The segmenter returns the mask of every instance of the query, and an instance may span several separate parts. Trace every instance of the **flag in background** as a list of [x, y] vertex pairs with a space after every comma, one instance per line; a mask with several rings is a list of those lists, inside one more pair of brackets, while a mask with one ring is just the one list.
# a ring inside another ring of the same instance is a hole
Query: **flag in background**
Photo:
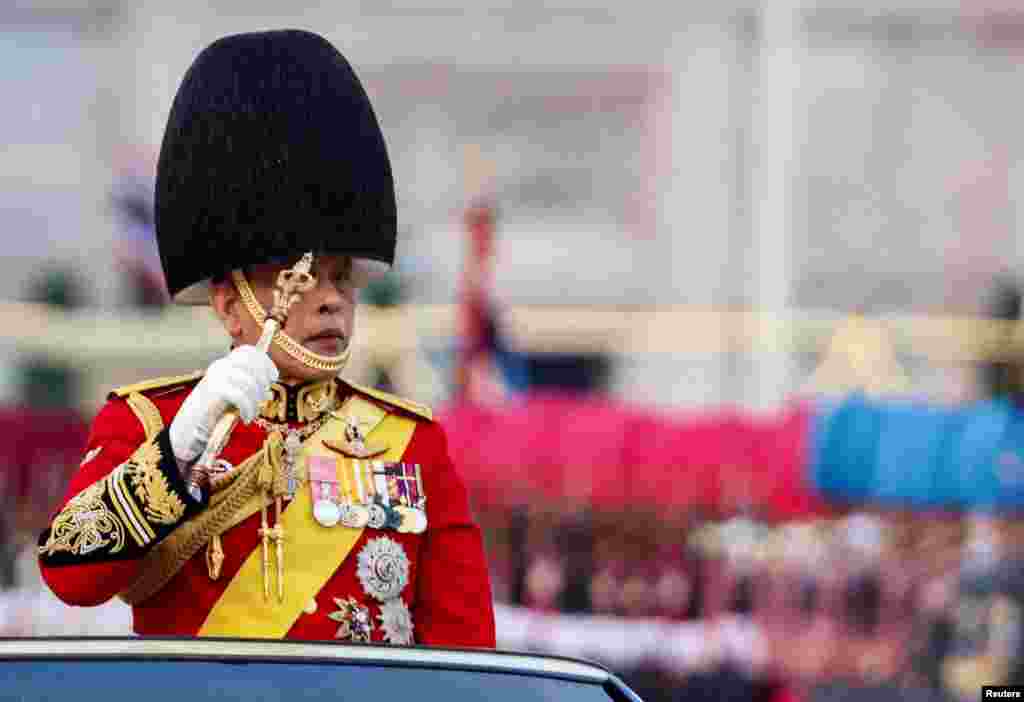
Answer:
[[492, 298], [495, 241], [496, 207], [491, 199], [477, 199], [467, 208], [464, 218], [467, 245], [459, 296], [459, 335], [454, 376], [454, 397], [459, 400], [487, 404], [499, 403], [526, 389], [529, 383], [528, 374], [524, 364], [517, 354], [509, 348], [500, 327], [500, 313]]

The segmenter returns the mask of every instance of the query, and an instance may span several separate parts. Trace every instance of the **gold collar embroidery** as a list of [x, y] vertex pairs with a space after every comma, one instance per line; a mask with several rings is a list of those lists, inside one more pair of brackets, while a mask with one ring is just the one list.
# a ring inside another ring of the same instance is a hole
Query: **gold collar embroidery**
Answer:
[[327, 411], [334, 409], [338, 394], [338, 384], [335, 379], [311, 382], [296, 386], [289, 386], [282, 383], [271, 384], [272, 397], [262, 405], [260, 415], [264, 419], [275, 422], [295, 422], [304, 423], [314, 420]]

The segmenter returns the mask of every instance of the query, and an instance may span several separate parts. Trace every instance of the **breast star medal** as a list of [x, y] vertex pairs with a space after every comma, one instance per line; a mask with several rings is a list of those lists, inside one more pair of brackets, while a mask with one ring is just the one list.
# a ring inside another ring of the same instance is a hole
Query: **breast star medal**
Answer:
[[370, 642], [373, 629], [373, 623], [368, 608], [359, 604], [354, 598], [350, 597], [345, 599], [333, 598], [338, 610], [328, 614], [328, 618], [340, 623], [334, 637], [346, 641], [362, 643]]
[[401, 544], [385, 536], [370, 539], [359, 553], [357, 561], [357, 576], [366, 593], [382, 603], [397, 598], [408, 583], [410, 562]]
[[380, 621], [380, 627], [387, 642], [397, 645], [409, 645], [413, 643], [413, 636], [414, 626], [411, 613], [405, 602], [399, 597], [384, 603], [380, 608], [380, 613], [377, 617]]

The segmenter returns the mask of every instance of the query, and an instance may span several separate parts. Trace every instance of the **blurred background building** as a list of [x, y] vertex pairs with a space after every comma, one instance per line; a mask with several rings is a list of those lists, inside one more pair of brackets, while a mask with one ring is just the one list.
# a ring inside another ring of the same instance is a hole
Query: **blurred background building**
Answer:
[[[462, 256], [461, 208], [474, 181], [483, 181], [502, 209], [493, 289], [502, 305], [597, 305], [629, 332], [626, 340], [595, 334], [614, 356], [606, 382], [613, 392], [679, 406], [724, 402], [766, 407], [777, 405], [814, 362], [802, 353], [746, 353], [742, 340], [758, 332], [733, 317], [701, 316], [666, 329], [650, 308], [756, 309], [780, 319], [794, 311], [976, 312], [987, 280], [1017, 261], [1020, 91], [1014, 90], [1024, 30], [1011, 2], [906, 2], [873, 6], [836, 2], [695, 5], [662, 3], [526, 2], [511, 8], [491, 3], [345, 3], [341, 5], [213, 2], [133, 3], [64, 0], [5, 4], [0, 41], [5, 56], [1, 218], [8, 234], [0, 285], [6, 298], [18, 298], [42, 261], [57, 260], [87, 275], [91, 301], [108, 307], [131, 297], [114, 255], [130, 236], [111, 196], [129, 177], [150, 175], [173, 92], [192, 56], [214, 37], [233, 31], [283, 25], [315, 28], [349, 53], [370, 87], [398, 173], [403, 243], [399, 270], [411, 303], [452, 303]], [[483, 180], [466, 172], [469, 148], [487, 164]], [[919, 383], [939, 391], [944, 380], [920, 371]]]
[[[609, 492], [616, 509], [594, 509], [602, 490], [589, 464], [585, 488], [559, 486], [546, 505], [488, 503], [487, 478], [473, 483], [489, 536], [506, 642], [530, 647], [529, 616], [563, 611], [609, 616], [605, 646], [572, 649], [645, 674], [634, 679], [655, 698], [664, 689], [711, 690], [696, 671], [718, 670], [717, 683], [757, 681], [757, 695], [785, 700], [827, 680], [833, 695], [853, 679], [878, 700], [881, 683], [941, 687], [950, 675], [895, 656], [910, 641], [926, 652], [953, 624], [959, 596], [946, 555], [1011, 543], [1008, 526], [956, 517], [957, 537], [944, 521], [905, 523], [888, 513], [846, 525], [846, 515], [804, 508], [798, 536], [751, 514], [754, 476], [780, 480], [772, 450], [797, 466], [787, 427], [808, 426], [794, 406], [801, 399], [837, 401], [857, 390], [948, 404], [1015, 392], [993, 358], [1012, 366], [1016, 327], [986, 324], [984, 318], [1020, 319], [1019, 307], [992, 306], [997, 280], [1013, 285], [1022, 267], [1022, 201], [1024, 10], [1008, 0], [788, 1], [701, 3], [577, 0], [494, 2], [341, 2], [40, 0], [0, 4], [0, 229], [5, 232], [0, 274], [0, 398], [27, 413], [62, 408], [87, 422], [111, 386], [201, 367], [222, 352], [223, 340], [206, 312], [165, 307], [151, 228], [151, 184], [163, 126], [178, 82], [196, 53], [221, 34], [280, 26], [312, 28], [347, 54], [368, 86], [395, 165], [401, 231], [396, 274], [367, 293], [355, 377], [446, 409], [455, 426], [530, 426], [530, 413], [515, 415], [518, 400], [541, 391], [583, 393], [598, 403], [577, 437], [656, 426], [688, 451], [708, 425], [748, 449], [724, 469], [719, 457], [702, 462], [727, 476], [706, 484], [681, 477], [690, 490], [664, 539], [630, 529], [647, 507]], [[647, 634], [617, 626], [655, 618], [718, 628], [666, 630], [661, 660], [635, 658]], [[885, 614], [910, 601], [916, 617], [900, 630], [884, 629]], [[670, 569], [627, 559], [639, 546], [645, 554], [671, 553]], [[828, 658], [826, 642], [857, 640], [860, 653]], [[467, 445], [456, 461], [480, 471], [492, 462]], [[888, 563], [913, 572], [913, 586], [880, 577]], [[854, 549], [865, 565], [825, 576]], [[571, 426], [560, 399], [547, 398], [544, 411]], [[466, 393], [487, 398], [486, 409], [467, 416]], [[741, 625], [719, 626], [722, 611], [742, 615]], [[627, 436], [606, 451], [632, 450], [637, 441]], [[53, 500], [52, 479], [36, 500]], [[24, 534], [39, 521], [23, 514]], [[780, 545], [791, 535], [808, 548]], [[513, 459], [531, 447], [508, 445]]]

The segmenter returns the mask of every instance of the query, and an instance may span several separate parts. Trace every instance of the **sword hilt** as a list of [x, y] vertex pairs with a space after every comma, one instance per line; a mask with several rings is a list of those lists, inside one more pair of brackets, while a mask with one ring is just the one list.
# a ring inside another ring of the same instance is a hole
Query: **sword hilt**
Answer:
[[[279, 273], [274, 292], [275, 301], [272, 313], [264, 322], [261, 335], [256, 345], [261, 351], [267, 353], [278, 330], [283, 328], [289, 310], [300, 298], [302, 294], [316, 286], [316, 277], [311, 271], [314, 256], [308, 251], [291, 269], [284, 270]], [[190, 484], [200, 488], [209, 486], [215, 462], [227, 444], [240, 416], [236, 408], [229, 408], [217, 421], [205, 448], [190, 474]]]

